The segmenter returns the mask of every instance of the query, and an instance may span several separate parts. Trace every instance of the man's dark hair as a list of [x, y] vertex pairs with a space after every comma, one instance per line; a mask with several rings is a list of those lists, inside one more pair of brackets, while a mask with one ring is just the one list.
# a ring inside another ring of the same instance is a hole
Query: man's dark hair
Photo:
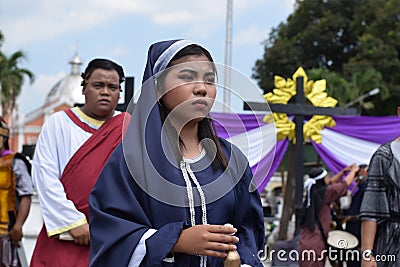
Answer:
[[119, 77], [119, 83], [121, 84], [125, 79], [125, 75], [122, 67], [116, 63], [108, 59], [96, 58], [89, 62], [89, 63], [85, 70], [81, 75], [83, 79], [81, 85], [84, 86], [86, 81], [90, 78], [91, 74], [97, 69], [111, 70], [115, 70], [118, 73]]
[[368, 164], [360, 164], [359, 167], [360, 169], [364, 169], [369, 166], [368, 165]]

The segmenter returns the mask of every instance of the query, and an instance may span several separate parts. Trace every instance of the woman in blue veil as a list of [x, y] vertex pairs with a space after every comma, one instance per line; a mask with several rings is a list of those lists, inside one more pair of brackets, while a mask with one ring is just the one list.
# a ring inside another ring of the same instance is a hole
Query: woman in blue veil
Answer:
[[259, 251], [263, 249], [264, 229], [261, 201], [252, 181], [253, 177], [246, 158], [240, 150], [225, 140], [217, 137], [209, 112], [215, 98], [216, 68], [208, 51], [199, 45], [187, 40], [171, 40], [156, 43], [150, 46], [139, 99], [135, 106], [129, 126], [122, 143], [116, 148], [102, 172], [89, 198], [90, 212], [91, 255], [90, 266], [222, 266], [227, 251], [236, 249], [240, 255], [242, 266], [262, 266], [258, 258]]

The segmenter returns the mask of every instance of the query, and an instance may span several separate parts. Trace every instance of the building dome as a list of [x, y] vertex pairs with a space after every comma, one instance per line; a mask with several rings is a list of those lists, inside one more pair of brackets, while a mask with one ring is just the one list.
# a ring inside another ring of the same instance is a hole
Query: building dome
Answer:
[[80, 68], [82, 63], [77, 53], [69, 63], [71, 66], [71, 73], [56, 83], [52, 88], [48, 94], [45, 101], [45, 106], [51, 105], [53, 103], [57, 102], [61, 100], [67, 103], [71, 103], [72, 105], [76, 103], [84, 103], [84, 97], [82, 94], [82, 88], [81, 83], [82, 79], [80, 75]]

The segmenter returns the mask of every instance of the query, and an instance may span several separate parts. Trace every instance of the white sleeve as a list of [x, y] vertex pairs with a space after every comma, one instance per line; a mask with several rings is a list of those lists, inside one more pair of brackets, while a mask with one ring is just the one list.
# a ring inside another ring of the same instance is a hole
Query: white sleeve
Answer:
[[74, 152], [72, 147], [78, 145], [82, 140], [75, 144], [69, 140], [72, 136], [70, 129], [71, 125], [64, 116], [65, 112], [59, 112], [49, 117], [43, 126], [36, 146], [32, 166], [32, 179], [40, 202], [43, 218], [49, 235], [55, 235], [69, 230], [85, 223], [86, 219], [84, 214], [78, 211], [72, 201], [68, 200], [62, 184], [60, 180], [61, 175], [66, 164]]
[[33, 194], [33, 186], [32, 179], [28, 171], [28, 169], [24, 161], [21, 159], [14, 157], [13, 162], [13, 171], [16, 177], [16, 186], [17, 196], [21, 197], [22, 196], [29, 196]]
[[157, 230], [153, 229], [150, 229], [144, 233], [134, 251], [131, 257], [131, 259], [128, 265], [128, 267], [138, 267], [141, 263], [146, 254], [146, 248], [145, 241], [154, 234]]

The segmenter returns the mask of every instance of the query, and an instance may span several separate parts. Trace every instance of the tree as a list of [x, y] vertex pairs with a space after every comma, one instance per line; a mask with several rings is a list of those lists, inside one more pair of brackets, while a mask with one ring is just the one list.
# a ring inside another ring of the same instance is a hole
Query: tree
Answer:
[[[253, 75], [264, 92], [271, 92], [274, 88], [274, 75], [290, 78], [298, 67], [302, 67], [307, 71], [309, 80], [316, 80], [327, 79], [327, 93], [338, 100], [340, 107], [377, 87], [381, 90], [379, 97], [367, 99], [358, 106], [363, 113], [370, 115], [382, 115], [393, 114], [397, 105], [396, 101], [400, 92], [400, 1], [396, 0], [296, 0], [296, 7], [294, 13], [289, 16], [286, 22], [273, 29], [264, 43], [264, 53], [261, 59], [257, 60], [253, 69]], [[285, 238], [287, 221], [280, 224], [280, 238]], [[290, 206], [284, 214], [287, 220], [295, 208]], [[285, 190], [285, 200], [290, 198], [291, 190]], [[291, 179], [286, 185], [293, 187]]]
[[352, 73], [349, 79], [343, 78], [345, 77], [336, 72], [332, 72], [321, 68], [316, 69], [312, 69], [308, 71], [309, 77], [312, 80], [318, 80], [325, 79], [329, 86], [327, 89], [328, 94], [338, 100], [340, 106], [342, 106], [358, 97], [367, 93], [375, 88], [380, 88], [380, 94], [372, 99], [368, 98], [355, 105], [358, 109], [360, 113], [369, 114], [375, 107], [373, 100], [377, 99], [380, 100], [385, 100], [391, 95], [383, 80], [381, 73], [372, 68], [370, 68], [364, 71], [357, 71]]
[[[20, 93], [24, 82], [24, 78], [28, 77], [31, 83], [34, 81], [34, 74], [27, 69], [19, 67], [20, 62], [26, 58], [25, 54], [21, 51], [17, 51], [8, 57], [0, 51], [0, 87], [1, 91], [0, 98], [0, 102], [2, 109], [2, 117], [6, 116], [7, 114], [15, 108], [16, 100]], [[0, 32], [0, 48], [3, 40], [3, 36]]]
[[[387, 109], [369, 109], [366, 114], [375, 115], [384, 115], [392, 113], [396, 109], [391, 102], [394, 96], [398, 96], [400, 92], [400, 39], [400, 1], [394, 0], [297, 0], [295, 12], [290, 15], [286, 23], [282, 23], [270, 33], [269, 37], [264, 43], [264, 54], [262, 58], [256, 61], [253, 71], [253, 76], [266, 93], [273, 89], [273, 79], [275, 75], [288, 77], [300, 66], [307, 70], [314, 69], [322, 69], [325, 75], [338, 78], [332, 80], [336, 84], [330, 84], [331, 80], [327, 79], [328, 88], [334, 91], [341, 91], [345, 97], [333, 94], [339, 101], [339, 105], [344, 105], [348, 101], [358, 97], [355, 93], [368, 91], [374, 88], [357, 88], [359, 82], [365, 80], [367, 76], [378, 78], [379, 83], [377, 87], [391, 93], [390, 98], [386, 95], [373, 99], [373, 104], [381, 106], [384, 102]], [[339, 84], [342, 88], [333, 88]]]

